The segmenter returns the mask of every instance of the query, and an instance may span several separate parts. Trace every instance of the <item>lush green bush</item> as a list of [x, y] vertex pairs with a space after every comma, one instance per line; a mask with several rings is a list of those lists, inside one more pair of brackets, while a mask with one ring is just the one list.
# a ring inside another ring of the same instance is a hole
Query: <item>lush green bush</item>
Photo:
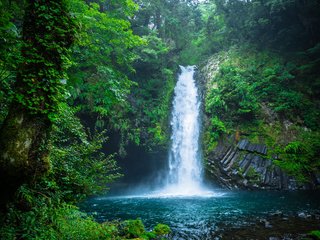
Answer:
[[297, 139], [288, 143], [283, 147], [276, 147], [274, 153], [278, 155], [279, 160], [275, 160], [276, 164], [286, 171], [289, 175], [293, 175], [299, 180], [303, 182], [313, 180], [310, 177], [310, 172], [315, 172], [319, 171], [320, 167], [320, 132], [314, 132], [301, 130], [297, 134]]
[[107, 184], [120, 176], [117, 172], [118, 168], [112, 156], [105, 156], [100, 150], [105, 137], [101, 133], [91, 138], [85, 131], [79, 120], [74, 114], [74, 110], [65, 105], [60, 105], [60, 115], [55, 124], [52, 139], [53, 146], [50, 156], [52, 167], [49, 173], [45, 176], [21, 187], [15, 196], [14, 201], [9, 204], [5, 213], [0, 213], [0, 239], [73, 239], [129, 239], [133, 238], [150, 239], [155, 239], [166, 236], [170, 230], [166, 225], [157, 225], [154, 231], [146, 231], [140, 219], [121, 222], [108, 222], [100, 224], [84, 213], [80, 212], [74, 204], [90, 195], [100, 193], [107, 190]]
[[209, 123], [204, 135], [204, 141], [206, 145], [206, 152], [209, 152], [213, 150], [216, 146], [217, 142], [219, 138], [222, 134], [227, 132], [226, 126], [225, 126], [224, 122], [220, 120], [217, 116], [214, 116], [214, 117], [210, 119], [210, 123]]
[[286, 119], [295, 122], [302, 120], [305, 126], [315, 129], [315, 121], [319, 116], [317, 109], [318, 98], [313, 96], [316, 89], [310, 89], [308, 85], [303, 85], [300, 81], [311, 76], [296, 72], [297, 67], [302, 65], [303, 58], [294, 62], [288, 61], [278, 55], [268, 51], [262, 52], [258, 52], [253, 49], [248, 50], [248, 46], [241, 49], [232, 49], [226, 54], [227, 56], [220, 64], [218, 73], [212, 81], [217, 85], [209, 89], [206, 95], [205, 107], [207, 114], [217, 116], [221, 119], [235, 125], [235, 123], [251, 122], [260, 118], [261, 109], [260, 106], [264, 102], [273, 111], [278, 114], [280, 119]]
[[163, 236], [168, 235], [171, 231], [171, 229], [167, 225], [159, 223], [160, 224], [158, 224], [154, 227], [153, 232], [158, 236]]
[[60, 202], [60, 197], [54, 193], [42, 192], [38, 191], [46, 190], [38, 186], [31, 188], [25, 185], [20, 188], [15, 204], [10, 203], [6, 216], [1, 215], [0, 239], [23, 239], [27, 240], [36, 239], [42, 240], [43, 239], [57, 240], [80, 239], [92, 240], [99, 239], [130, 239], [134, 238], [145, 239], [163, 239], [170, 233], [170, 229], [167, 225], [159, 224], [151, 231], [146, 231], [141, 219], [133, 220], [129, 220], [122, 222], [107, 222], [100, 224], [84, 213], [79, 211], [76, 206]]
[[119, 170], [112, 155], [106, 156], [101, 151], [102, 145], [107, 139], [104, 132], [92, 134], [85, 131], [79, 120], [75, 115], [75, 111], [66, 105], [61, 105], [60, 110], [60, 115], [53, 128], [52, 141], [53, 146], [50, 155], [52, 168], [46, 179], [57, 185], [67, 201], [78, 201], [90, 195], [99, 193], [107, 190], [107, 184], [121, 176], [117, 171]]

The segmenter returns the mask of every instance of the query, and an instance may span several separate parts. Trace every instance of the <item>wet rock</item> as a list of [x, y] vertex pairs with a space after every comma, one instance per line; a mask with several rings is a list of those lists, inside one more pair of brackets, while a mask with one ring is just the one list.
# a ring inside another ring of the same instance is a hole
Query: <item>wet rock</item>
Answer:
[[288, 120], [284, 120], [283, 122], [284, 126], [286, 129], [287, 131], [293, 123]]
[[247, 186], [248, 184], [248, 180], [246, 179], [242, 182], [244, 186]]
[[298, 217], [306, 219], [307, 218], [311, 218], [312, 216], [311, 215], [304, 212], [300, 212], [299, 214], [298, 212]]
[[271, 159], [266, 159], [267, 147], [263, 144], [256, 144], [250, 143], [250, 141], [246, 139], [242, 139], [237, 144], [233, 136], [227, 136], [223, 139], [220, 139], [216, 148], [208, 158], [207, 171], [209, 175], [213, 180], [215, 182], [230, 189], [236, 188], [253, 189], [261, 189], [294, 190], [303, 188], [294, 178], [289, 176], [278, 167], [274, 165]]
[[267, 228], [272, 228], [272, 226], [268, 220], [264, 219], [260, 219], [260, 222], [263, 223], [264, 227]]
[[269, 237], [269, 240], [280, 240], [280, 238], [276, 237]]
[[259, 154], [266, 155], [267, 153], [267, 149], [266, 145], [262, 144], [254, 144], [250, 143], [247, 139], [243, 139], [238, 143], [237, 148], [240, 150], [251, 152], [254, 152]]
[[238, 148], [241, 150], [245, 150], [247, 145], [249, 142], [247, 139], [245, 139], [241, 140], [238, 144]]
[[264, 115], [265, 120], [270, 124], [274, 123], [278, 118], [278, 114], [269, 107], [267, 103], [261, 103], [261, 108], [262, 112]]
[[276, 212], [272, 213], [271, 212], [271, 216], [275, 217], [277, 216], [280, 217], [278, 216], [283, 216], [283, 213], [281, 211], [277, 210]]

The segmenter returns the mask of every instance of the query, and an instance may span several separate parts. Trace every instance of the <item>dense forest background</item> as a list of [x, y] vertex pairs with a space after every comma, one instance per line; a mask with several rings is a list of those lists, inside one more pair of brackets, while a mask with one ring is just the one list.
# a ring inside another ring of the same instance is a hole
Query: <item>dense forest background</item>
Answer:
[[0, 5], [0, 114], [1, 136], [0, 140], [1, 220], [0, 234], [2, 239], [93, 239], [118, 237], [122, 239], [143, 236], [148, 239], [167, 234], [169, 230], [163, 225], [156, 226], [152, 232], [145, 232], [140, 220], [130, 220], [123, 223], [108, 223], [100, 225], [77, 210], [75, 204], [91, 195], [106, 191], [109, 183], [122, 176], [116, 160], [127, 157], [128, 145], [147, 151], [166, 151], [169, 141], [169, 126], [171, 101], [179, 65], [197, 65], [202, 67], [211, 62], [219, 65], [213, 82], [207, 85], [204, 95], [206, 120], [203, 138], [205, 157], [209, 157], [220, 137], [226, 134], [244, 135], [254, 141], [265, 141], [270, 148], [276, 164], [301, 181], [310, 181], [319, 174], [320, 162], [319, 102], [320, 79], [320, 3], [316, 0], [253, 0], [249, 1], [229, 0], [194, 1], [190, 0], [59, 0], [47, 1], [1, 0]]

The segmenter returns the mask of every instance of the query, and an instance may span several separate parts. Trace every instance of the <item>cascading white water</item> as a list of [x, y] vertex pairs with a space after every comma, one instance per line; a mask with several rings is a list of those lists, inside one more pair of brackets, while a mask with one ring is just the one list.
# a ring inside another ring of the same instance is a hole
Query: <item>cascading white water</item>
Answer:
[[186, 67], [180, 66], [181, 70], [179, 77], [174, 90], [174, 96], [171, 120], [172, 133], [171, 138], [171, 145], [168, 160], [168, 168], [165, 172], [161, 172], [157, 178], [156, 177], [153, 185], [151, 181], [129, 191], [131, 193], [126, 196], [130, 198], [137, 197], [148, 198], [203, 197], [218, 197], [224, 194], [207, 188], [203, 182], [203, 172], [200, 145], [199, 146], [200, 128], [200, 111], [201, 103], [194, 77], [195, 66], [188, 66]]
[[180, 75], [174, 90], [174, 98], [171, 124], [172, 128], [172, 132], [171, 139], [172, 143], [169, 155], [169, 170], [166, 177], [168, 182], [162, 192], [168, 195], [200, 195], [207, 192], [203, 186], [202, 179], [202, 168], [201, 157], [199, 149], [199, 143], [200, 121], [199, 115], [200, 111], [200, 104], [201, 104], [194, 78], [194, 66], [190, 66], [186, 67], [180, 66], [182, 72]]

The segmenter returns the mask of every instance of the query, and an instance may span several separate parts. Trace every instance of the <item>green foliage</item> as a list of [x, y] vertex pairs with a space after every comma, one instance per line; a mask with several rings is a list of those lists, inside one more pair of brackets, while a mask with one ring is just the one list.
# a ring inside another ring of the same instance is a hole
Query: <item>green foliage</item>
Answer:
[[[37, 186], [31, 188], [27, 186], [22, 186], [20, 190], [15, 203], [9, 205], [7, 215], [1, 215], [0, 236], [1, 239], [24, 239], [28, 240], [35, 239], [67, 240], [68, 239], [85, 239], [89, 240], [98, 239], [131, 239], [135, 237], [142, 239], [159, 239], [166, 236], [170, 231], [170, 227], [159, 223], [151, 232], [147, 232], [140, 219], [134, 220], [129, 220], [122, 222], [107, 222], [100, 224], [96, 222], [89, 216], [79, 211], [77, 207], [59, 201], [57, 194], [48, 192], [49, 187], [45, 188]], [[45, 191], [45, 194], [39, 191]]]
[[[146, 239], [159, 239], [166, 236], [171, 231], [167, 225], [158, 224], [154, 231], [147, 232], [140, 220], [129, 220], [123, 223], [109, 223], [99, 224], [72, 205], [90, 195], [100, 193], [107, 190], [107, 184], [120, 177], [113, 155], [106, 156], [100, 151], [107, 138], [104, 131], [99, 133], [94, 131], [104, 128], [110, 128], [121, 134], [120, 154], [125, 152], [124, 146], [130, 141], [140, 145], [141, 135], [147, 133], [154, 145], [163, 144], [167, 141], [167, 124], [175, 75], [175, 66], [172, 59], [173, 42], [162, 39], [154, 32], [141, 38], [133, 33], [129, 19], [133, 20], [133, 15], [138, 7], [132, 0], [111, 1], [106, 4], [100, 1], [86, 1], [74, 0], [45, 2], [41, 0], [28, 2], [26, 9], [14, 1], [2, 1], [0, 22], [1, 44], [0, 80], [3, 86], [0, 91], [1, 109], [0, 123], [7, 113], [7, 107], [11, 102], [10, 95], [32, 113], [44, 115], [54, 122], [50, 148], [50, 156], [51, 168], [47, 175], [21, 187], [14, 201], [10, 204], [7, 214], [0, 217], [1, 225], [0, 229], [1, 239], [123, 239], [135, 237]], [[19, 40], [19, 19], [15, 14], [26, 10], [26, 15], [24, 21], [22, 55], [16, 54], [20, 49]], [[149, 71], [140, 82], [139, 72], [136, 76], [132, 65], [135, 61], [136, 65], [148, 66]], [[76, 111], [84, 119], [88, 117], [95, 119], [95, 127], [89, 122], [87, 131], [76, 116]], [[68, 50], [75, 38], [77, 39], [70, 58]], [[144, 116], [144, 120], [131, 121], [139, 114]], [[65, 74], [70, 64], [69, 79]], [[12, 87], [15, 80], [17, 74], [17, 85]], [[19, 72], [14, 73], [19, 62]], [[71, 107], [64, 103], [67, 98]], [[11, 12], [11, 7], [19, 9]], [[146, 88], [140, 91], [141, 86]]]
[[317, 117], [316, 103], [309, 98], [310, 94], [309, 87], [302, 84], [303, 76], [293, 71], [299, 63], [289, 62], [285, 63], [283, 59], [277, 55], [270, 52], [256, 52], [245, 48], [241, 50], [231, 50], [227, 53], [228, 57], [221, 64], [217, 75], [213, 81], [218, 86], [209, 88], [206, 98], [205, 107], [207, 113], [213, 115], [217, 115], [223, 120], [232, 124], [238, 122], [250, 122], [260, 119], [258, 115], [261, 111], [260, 104], [265, 103], [282, 118], [285, 118], [295, 122], [299, 118], [303, 120], [307, 127], [314, 128], [315, 124], [313, 119]]
[[313, 237], [315, 239], [320, 239], [320, 230], [313, 230], [315, 231], [311, 231], [309, 234], [309, 236]]
[[138, 56], [137, 61], [140, 61], [145, 64], [149, 64], [146, 66], [151, 69], [158, 68], [162, 66], [166, 55], [170, 50], [170, 46], [164, 42], [161, 38], [158, 37], [156, 32], [154, 31], [153, 31], [149, 34], [141, 37], [146, 41], [147, 45], [137, 48], [137, 52]]
[[170, 230], [166, 225], [158, 225], [155, 231], [147, 232], [140, 220], [130, 220], [123, 222], [108, 222], [101, 224], [95, 222], [92, 218], [81, 212], [73, 205], [79, 201], [90, 195], [100, 193], [107, 190], [107, 183], [119, 177], [118, 169], [112, 155], [106, 156], [100, 152], [104, 139], [104, 133], [97, 134], [93, 137], [89, 137], [72, 109], [65, 104], [59, 104], [59, 115], [55, 123], [51, 140], [53, 145], [50, 157], [52, 166], [50, 171], [46, 176], [20, 188], [13, 202], [8, 205], [7, 212], [0, 214], [0, 239], [103, 239], [130, 239], [134, 237], [145, 239], [156, 239], [168, 234]]
[[257, 100], [253, 93], [254, 89], [250, 86], [250, 80], [248, 77], [246, 72], [241, 68], [236, 67], [227, 62], [221, 66], [220, 73], [217, 77], [219, 82], [219, 87], [220, 91], [218, 96], [214, 96], [215, 99], [219, 99], [215, 106], [221, 107], [223, 104], [230, 112], [229, 119], [234, 121], [239, 120], [253, 120], [255, 117], [255, 113], [258, 107]]
[[226, 132], [226, 128], [223, 122], [216, 117], [215, 117], [211, 119], [211, 125], [214, 131], [218, 132], [219, 133], [224, 133]]
[[227, 107], [225, 102], [222, 98], [222, 94], [219, 89], [212, 87], [206, 95], [206, 99], [205, 109], [207, 113], [214, 114], [219, 114], [223, 112], [224, 110], [227, 111]]
[[107, 4], [100, 1], [91, 1], [87, 3], [83, 1], [75, 0], [70, 0], [72, 13], [76, 16], [79, 28], [78, 37], [78, 44], [74, 47], [72, 59], [75, 62], [69, 71], [70, 81], [68, 82], [71, 95], [69, 99], [70, 104], [76, 105], [84, 118], [92, 118], [95, 124], [90, 123], [90, 128], [103, 129], [108, 128], [121, 135], [119, 151], [120, 155], [125, 155], [125, 147], [129, 140], [139, 144], [140, 141], [139, 129], [135, 127], [131, 121], [132, 111], [128, 97], [132, 87], [137, 84], [128, 78], [134, 71], [132, 65], [137, 56], [133, 49], [139, 46], [145, 44], [144, 40], [133, 33], [129, 20], [133, 15], [137, 9], [137, 5], [132, 1], [112, 1]]
[[169, 140], [169, 134], [168, 123], [170, 116], [170, 112], [172, 96], [175, 83], [174, 73], [169, 69], [165, 68], [160, 70], [155, 71], [153, 75], [149, 76], [147, 71], [139, 72], [139, 86], [133, 89], [133, 94], [135, 101], [134, 100], [132, 110], [135, 114], [137, 126], [141, 129], [142, 140], [144, 145], [148, 146], [150, 149], [156, 146], [166, 146]]
[[65, 71], [70, 64], [68, 56], [70, 47], [74, 40], [75, 30], [74, 22], [68, 12], [66, 1], [52, 1], [48, 2], [40, 0], [31, 2], [27, 5], [25, 17], [23, 25], [23, 36], [22, 57], [17, 76], [18, 79], [14, 95], [14, 101], [27, 108], [29, 113], [34, 114], [42, 114], [47, 115], [50, 120], [55, 120], [58, 109], [58, 104], [64, 100], [64, 83], [67, 78]]
[[213, 150], [216, 146], [218, 140], [221, 135], [227, 132], [227, 130], [225, 124], [216, 116], [214, 116], [214, 117], [210, 119], [210, 123], [209, 123], [205, 133], [204, 136], [204, 142], [206, 147], [206, 151], [207, 153]]
[[252, 167], [250, 167], [246, 174], [246, 175], [250, 180], [250, 181], [254, 183], [255, 182], [259, 182], [261, 177], [261, 175]]
[[163, 224], [157, 224], [152, 231], [148, 232], [146, 231], [141, 219], [137, 219], [135, 220], [127, 220], [120, 224], [120, 233], [124, 239], [126, 239], [139, 238], [148, 240], [149, 239], [166, 239], [162, 237], [166, 237], [171, 231], [169, 227], [167, 225]]
[[201, 20], [200, 25], [198, 22], [198, 27], [199, 27], [193, 35], [191, 40], [186, 48], [181, 53], [183, 59], [191, 59], [191, 64], [198, 64], [202, 62], [205, 58], [209, 57], [214, 53], [218, 52], [222, 50], [226, 47], [226, 26], [225, 21], [223, 15], [217, 12], [217, 8], [213, 1], [209, 1], [201, 3], [197, 6], [198, 12], [198, 17], [199, 15]]
[[[8, 111], [9, 106], [12, 99], [13, 91], [12, 87], [15, 81], [17, 64], [21, 54], [20, 51], [21, 44], [20, 33], [18, 26], [21, 20], [20, 17], [22, 14], [19, 5], [23, 5], [23, 2], [9, 1], [1, 1], [0, 6], [0, 124], [4, 120]], [[13, 23], [13, 18], [15, 20]]]
[[169, 228], [170, 227], [164, 224], [159, 224], [161, 223], [157, 224], [154, 228], [153, 231], [157, 236], [161, 236], [168, 235], [171, 231], [171, 229]]
[[159, 37], [157, 31], [151, 31], [143, 37], [147, 44], [139, 47], [135, 50], [138, 57], [134, 65], [137, 73], [131, 77], [138, 84], [132, 88], [132, 92], [130, 96], [130, 107], [128, 112], [130, 117], [134, 117], [135, 122], [130, 124], [131, 130], [138, 129], [139, 133], [140, 143], [150, 149], [161, 146], [165, 146], [168, 142], [169, 138], [168, 123], [171, 104], [171, 100], [175, 83], [175, 79], [176, 65], [172, 64], [171, 50], [173, 51], [172, 46]]
[[[253, 120], [253, 116], [260, 112], [259, 104], [264, 103], [274, 111], [280, 119], [285, 119], [302, 124], [313, 130], [317, 130], [319, 126], [319, 112], [316, 106], [319, 102], [319, 66], [320, 53], [319, 49], [320, 35], [313, 33], [312, 29], [320, 23], [320, 13], [314, 9], [319, 8], [319, 2], [314, 0], [303, 2], [297, 0], [289, 1], [272, 0], [264, 1], [259, 0], [249, 1], [235, 1], [215, 0], [203, 5], [204, 22], [207, 24], [206, 39], [212, 46], [216, 46], [220, 43], [213, 38], [220, 36], [223, 42], [219, 49], [228, 48], [234, 45], [249, 46], [240, 51], [238, 57], [231, 49], [228, 53], [227, 61], [222, 61], [220, 73], [215, 81], [219, 84], [218, 88], [207, 95], [206, 104], [207, 112], [216, 112], [221, 115], [223, 120], [231, 120], [231, 122]], [[272, 53], [269, 49], [276, 50], [277, 54]], [[247, 96], [245, 98], [241, 97], [241, 93]]]
[[[224, 33], [225, 44], [227, 43], [231, 44], [249, 42], [261, 46], [262, 48], [269, 47], [277, 49], [294, 51], [305, 50], [315, 45], [320, 39], [320, 35], [313, 33], [312, 29], [319, 25], [320, 21], [319, 9], [319, 2], [316, 0], [312, 0], [304, 2], [297, 0], [288, 1], [276, 0], [270, 0], [264, 1], [260, 0], [246, 1], [238, 1], [216, 0], [212, 2], [216, 5], [216, 11], [212, 12], [212, 15], [219, 15], [223, 17], [225, 30]], [[211, 28], [217, 27], [214, 24]]]
[[140, 218], [135, 220], [127, 220], [123, 222], [123, 231], [127, 233], [127, 238], [136, 238], [142, 235], [145, 231], [144, 225], [143, 224]]
[[127, 18], [133, 15], [136, 9], [136, 5], [131, 1], [123, 1], [119, 3], [114, 2], [110, 3], [109, 9], [104, 9], [102, 2], [87, 4], [83, 1], [73, 0], [71, 6], [73, 13], [77, 16], [78, 24], [80, 25], [79, 42], [73, 52], [73, 59], [75, 63], [70, 70], [70, 75], [71, 93], [74, 101], [80, 101], [82, 110], [100, 115], [103, 117], [112, 117], [112, 108], [115, 104], [124, 103], [130, 91], [130, 88], [134, 83], [128, 79], [128, 73], [133, 70], [131, 66], [136, 57], [131, 49], [144, 43], [142, 39], [134, 34], [130, 28], [130, 24]]
[[274, 153], [278, 155], [279, 160], [275, 160], [276, 165], [277, 164], [289, 174], [295, 176], [299, 180], [303, 182], [310, 181], [310, 172], [315, 172], [319, 171], [320, 165], [319, 151], [320, 147], [320, 136], [319, 132], [310, 132], [301, 130], [298, 135], [296, 140], [290, 142], [283, 147], [276, 148]]
[[205, 96], [205, 111], [209, 120], [206, 124], [204, 136], [206, 154], [210, 153], [216, 145], [219, 138], [225, 133], [232, 133], [236, 131], [255, 142], [265, 142], [269, 148], [269, 158], [289, 174], [294, 176], [303, 183], [312, 181], [310, 172], [319, 172], [319, 140], [319, 112], [318, 108], [319, 98], [315, 96], [317, 88], [310, 89], [310, 86], [316, 86], [318, 81], [315, 77], [315, 69], [307, 73], [297, 71], [298, 66], [303, 66], [308, 60], [303, 56], [290, 61], [270, 51], [259, 51], [245, 47], [241, 49], [231, 49], [226, 53], [220, 53], [227, 56], [220, 63], [217, 73], [207, 86], [208, 90]]
[[58, 185], [64, 196], [67, 201], [78, 201], [90, 195], [98, 193], [107, 190], [107, 184], [122, 176], [117, 171], [119, 170], [112, 155], [105, 156], [100, 150], [104, 141], [106, 141], [105, 132], [98, 133], [91, 137], [85, 132], [78, 118], [74, 117], [74, 112], [69, 106], [61, 106], [60, 114], [54, 126], [52, 138], [53, 147], [50, 154], [50, 158], [52, 166], [51, 172], [48, 177]]

